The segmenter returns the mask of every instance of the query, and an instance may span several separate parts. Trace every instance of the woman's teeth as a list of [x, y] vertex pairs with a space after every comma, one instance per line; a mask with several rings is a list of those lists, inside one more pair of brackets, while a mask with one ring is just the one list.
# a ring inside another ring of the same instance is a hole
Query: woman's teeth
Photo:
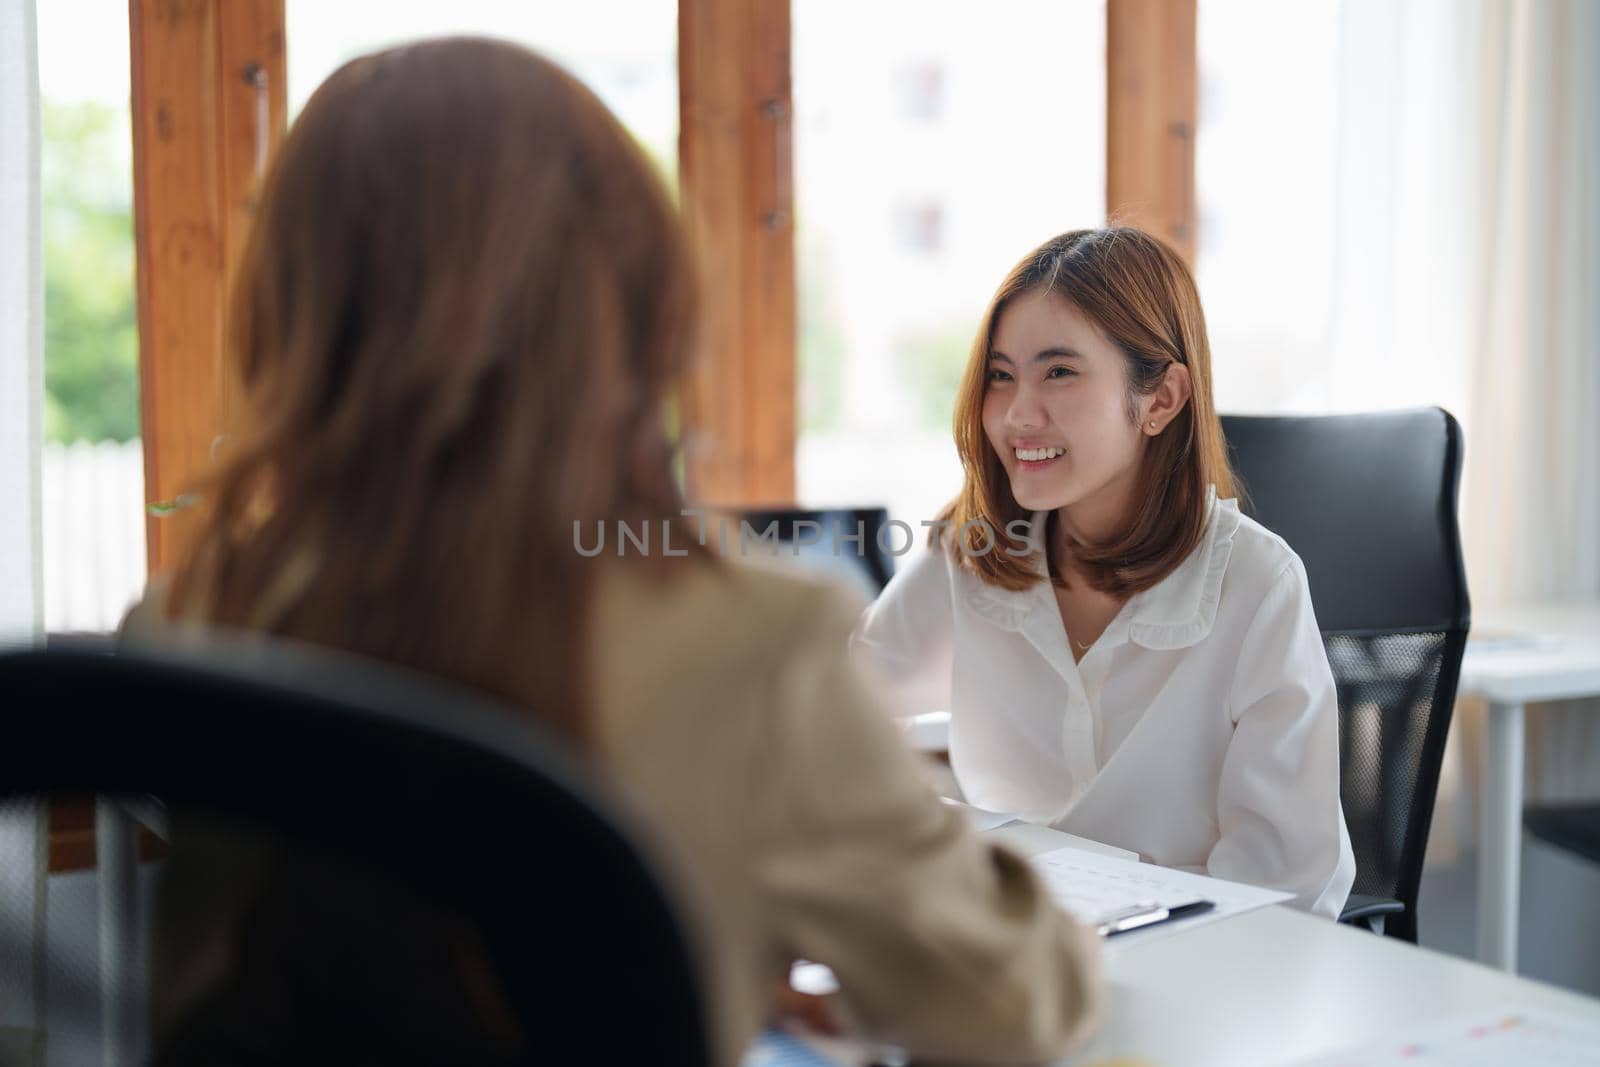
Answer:
[[1020, 461], [1040, 461], [1055, 458], [1064, 454], [1064, 449], [1051, 447], [1049, 448], [1025, 449], [1015, 449], [1015, 456]]

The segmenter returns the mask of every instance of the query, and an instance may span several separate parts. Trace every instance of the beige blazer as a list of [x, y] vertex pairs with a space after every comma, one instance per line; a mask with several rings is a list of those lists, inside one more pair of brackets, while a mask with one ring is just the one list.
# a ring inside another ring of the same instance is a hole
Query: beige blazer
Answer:
[[[843, 593], [768, 569], [722, 564], [686, 564], [671, 582], [658, 582], [618, 563], [595, 560], [604, 569], [592, 618], [591, 695], [602, 772], [645, 834], [699, 950], [718, 1064], [732, 1067], [768, 1017], [776, 985], [797, 957], [825, 963], [839, 976], [844, 1013], [863, 1033], [905, 1046], [919, 1057], [974, 1064], [1028, 1063], [1059, 1056], [1097, 1020], [1103, 997], [1098, 970], [1098, 937], [1055, 909], [1025, 861], [976, 837], [960, 814], [940, 804], [892, 723], [869, 695], [848, 656], [846, 643], [858, 609]], [[123, 624], [126, 640], [161, 639], [159, 588]]]
[[722, 565], [700, 567], [661, 586], [615, 568], [601, 584], [595, 617], [592, 687], [600, 721], [596, 735], [615, 784], [659, 836], [664, 860], [683, 883], [704, 952], [723, 1062], [731, 1064], [767, 1016], [772, 990], [795, 957], [826, 963], [837, 974], [849, 1014], [864, 1030], [927, 1057], [970, 1063], [1030, 1062], [1057, 1057], [1090, 1026], [1099, 1013], [1098, 939], [1055, 908], [1024, 861], [976, 837], [960, 814], [939, 803], [887, 715], [876, 706], [848, 657], [847, 642], [858, 609], [841, 593], [768, 570]]

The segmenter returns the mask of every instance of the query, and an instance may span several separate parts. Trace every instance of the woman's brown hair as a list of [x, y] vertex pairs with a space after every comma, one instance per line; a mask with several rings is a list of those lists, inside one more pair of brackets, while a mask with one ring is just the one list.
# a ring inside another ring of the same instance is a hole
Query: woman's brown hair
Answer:
[[333, 74], [306, 104], [265, 180], [231, 306], [229, 348], [243, 381], [245, 411], [221, 465], [207, 485], [193, 545], [174, 577], [168, 614], [265, 631], [337, 647], [463, 682], [527, 706], [569, 734], [583, 736], [586, 618], [595, 571], [574, 552], [574, 524], [681, 517], [663, 406], [689, 358], [696, 309], [690, 257], [664, 186], [633, 140], [594, 95], [557, 66], [520, 46], [485, 39], [453, 38], [412, 44], [355, 59]]
[[1096, 589], [1124, 598], [1156, 585], [1189, 555], [1204, 536], [1209, 486], [1223, 499], [1234, 494], [1233, 479], [1212, 394], [1210, 353], [1200, 300], [1191, 273], [1180, 257], [1157, 238], [1130, 227], [1070, 231], [1045, 242], [1016, 265], [1004, 280], [983, 317], [958, 393], [953, 432], [966, 477], [960, 494], [943, 515], [958, 533], [944, 542], [952, 555], [991, 584], [1018, 591], [1042, 579], [1032, 560], [1007, 548], [1009, 524], [1032, 517], [1014, 499], [1006, 471], [987, 439], [982, 420], [989, 356], [999, 318], [1016, 296], [1037, 291], [1056, 295], [1082, 312], [1125, 357], [1131, 423], [1138, 423], [1137, 399], [1154, 391], [1173, 362], [1187, 367], [1192, 389], [1189, 401], [1161, 434], [1148, 440], [1134, 494], [1134, 504], [1119, 533], [1102, 544], [1074, 543], [1072, 559]]

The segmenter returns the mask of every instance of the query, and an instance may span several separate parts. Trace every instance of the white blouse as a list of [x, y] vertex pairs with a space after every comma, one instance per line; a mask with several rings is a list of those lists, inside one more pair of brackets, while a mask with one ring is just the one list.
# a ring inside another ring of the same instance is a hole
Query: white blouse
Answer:
[[[1338, 718], [1335, 687], [1316, 622], [1301, 561], [1283, 540], [1239, 512], [1235, 500], [1212, 500], [1205, 536], [1192, 554], [1159, 584], [1130, 598], [1092, 646], [1075, 664], [1049, 581], [1017, 593], [989, 585], [940, 550], [924, 550], [899, 572], [866, 614], [851, 642], [858, 657], [890, 686], [922, 693], [916, 712], [943, 696], [951, 713], [949, 761], [967, 802], [1137, 852], [1145, 861], [1292, 892], [1301, 908], [1336, 918], [1353, 884], [1355, 863], [1339, 800]], [[1033, 515], [1034, 558], [1044, 574], [1040, 548], [1047, 512]]]

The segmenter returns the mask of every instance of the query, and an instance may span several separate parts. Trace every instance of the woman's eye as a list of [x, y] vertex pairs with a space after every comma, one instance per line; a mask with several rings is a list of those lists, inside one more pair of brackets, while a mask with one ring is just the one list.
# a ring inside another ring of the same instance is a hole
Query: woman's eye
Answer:
[[1063, 378], [1077, 375], [1075, 371], [1064, 365], [1058, 365], [1050, 368], [1047, 374], [1047, 378]]
[[986, 378], [991, 382], [1011, 381], [1011, 376], [1007, 371], [996, 369], [990, 369]]

